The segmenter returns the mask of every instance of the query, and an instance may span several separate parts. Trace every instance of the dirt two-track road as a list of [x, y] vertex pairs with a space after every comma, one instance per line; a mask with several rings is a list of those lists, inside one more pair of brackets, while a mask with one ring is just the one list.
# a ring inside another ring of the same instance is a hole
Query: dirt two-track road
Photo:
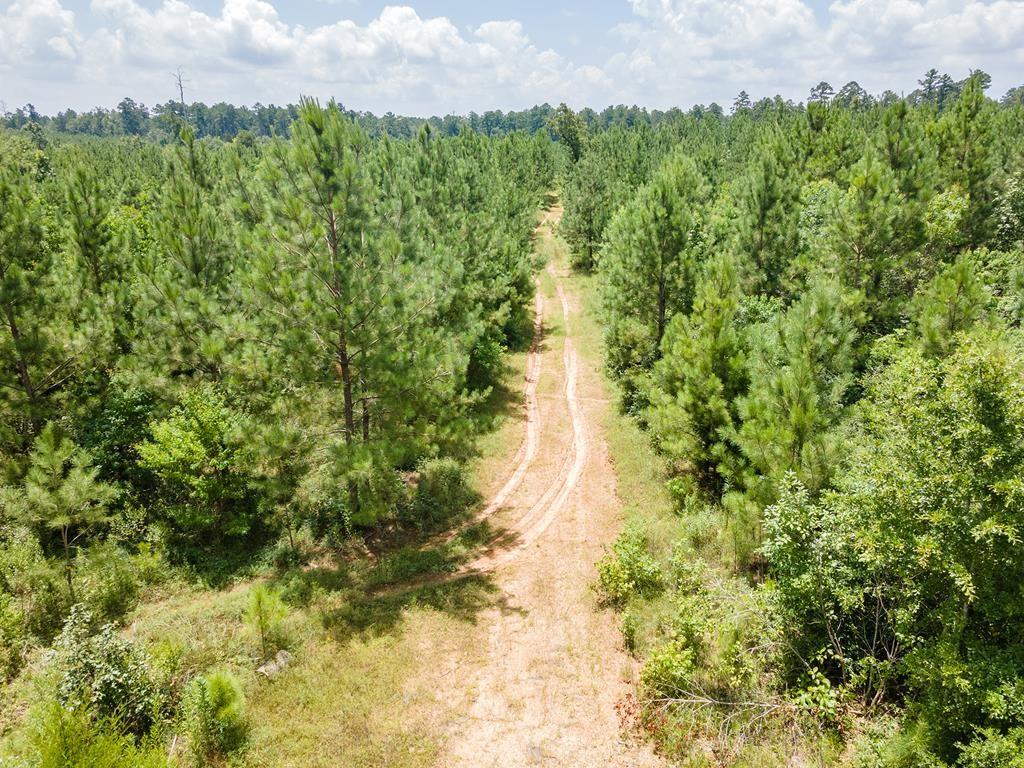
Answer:
[[[565, 766], [569, 767], [662, 765], [649, 749], [624, 734], [615, 705], [630, 692], [636, 664], [623, 650], [616, 616], [598, 608], [594, 592], [595, 564], [622, 524], [613, 471], [601, 432], [603, 410], [610, 407], [597, 360], [583, 357], [573, 332], [582, 307], [567, 280], [567, 266], [559, 255], [538, 280], [534, 345], [528, 359], [524, 396], [525, 426], [519, 449], [506, 471], [493, 479], [488, 502], [481, 512], [502, 534], [463, 570], [489, 574], [500, 597], [479, 616], [480, 643], [440, 662], [452, 674], [443, 673], [453, 714], [446, 724], [438, 766]], [[546, 214], [538, 232], [542, 248], [553, 233], [561, 212], [557, 207]]]

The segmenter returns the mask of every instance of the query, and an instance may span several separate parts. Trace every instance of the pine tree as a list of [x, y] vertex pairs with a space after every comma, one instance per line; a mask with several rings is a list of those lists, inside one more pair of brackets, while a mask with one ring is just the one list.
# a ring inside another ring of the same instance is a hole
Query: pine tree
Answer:
[[649, 369], [655, 360], [668, 323], [674, 314], [690, 312], [698, 268], [704, 258], [709, 187], [695, 163], [689, 156], [677, 153], [665, 161], [649, 184], [641, 188], [633, 200], [618, 211], [609, 226], [607, 247], [600, 261], [604, 305], [609, 317], [609, 359], [613, 369], [621, 373], [631, 368]]
[[141, 326], [135, 352], [154, 374], [171, 377], [196, 376], [217, 379], [226, 375], [230, 354], [232, 316], [238, 305], [238, 281], [234, 277], [236, 255], [232, 234], [227, 227], [210, 157], [191, 129], [184, 127], [154, 214], [152, 247], [140, 266], [142, 290], [137, 311]]
[[612, 188], [615, 179], [610, 178], [611, 172], [603, 158], [589, 151], [568, 173], [563, 189], [563, 203], [565, 211], [559, 229], [571, 247], [573, 265], [584, 270], [591, 270], [594, 266], [603, 240], [606, 227], [613, 212], [613, 201], [615, 194]]
[[964, 254], [938, 274], [925, 289], [916, 296], [914, 302], [914, 322], [925, 354], [930, 357], [944, 357], [950, 352], [957, 333], [966, 330], [989, 315], [994, 298], [981, 279], [975, 259], [971, 254]]
[[964, 227], [966, 245], [973, 248], [983, 245], [991, 235], [994, 227], [993, 216], [997, 195], [991, 178], [995, 169], [992, 154], [992, 138], [994, 105], [987, 100], [978, 78], [970, 77], [954, 106], [943, 117], [939, 125], [940, 147], [943, 169], [950, 182], [959, 185], [968, 198], [969, 205]]
[[[248, 295], [271, 375], [289, 383], [309, 406], [320, 409], [316, 420], [342, 439], [327, 455], [327, 476], [347, 478], [347, 513], [355, 522], [370, 522], [376, 512], [369, 503], [361, 506], [360, 485], [373, 486], [379, 471], [386, 475], [418, 436], [415, 428], [426, 414], [415, 408], [433, 377], [446, 378], [442, 329], [431, 324], [438, 302], [445, 303], [444, 272], [420, 261], [415, 248], [399, 237], [404, 225], [394, 218], [403, 209], [375, 192], [369, 139], [333, 102], [326, 109], [307, 99], [293, 128], [291, 142], [273, 144], [265, 170], [267, 221], [259, 227]], [[337, 417], [338, 429], [328, 425]], [[340, 399], [340, 415], [334, 408]]]
[[28, 526], [40, 526], [57, 534], [64, 559], [66, 580], [71, 600], [75, 601], [73, 578], [73, 555], [82, 539], [86, 538], [109, 519], [107, 507], [116, 496], [116, 489], [98, 480], [98, 468], [93, 466], [90, 455], [78, 447], [51, 422], [43, 430], [33, 445], [27, 472], [21, 487], [3, 489], [0, 504], [12, 512], [14, 517]]
[[853, 353], [859, 309], [856, 297], [833, 282], [818, 281], [778, 318], [755, 330], [751, 341], [749, 394], [739, 401], [741, 424], [733, 437], [748, 464], [736, 478], [747, 500], [761, 506], [772, 502], [783, 474], [794, 471], [804, 487], [815, 493], [826, 486], [836, 468], [842, 446], [833, 431], [843, 411], [852, 381]]
[[721, 493], [723, 478], [718, 469], [730, 448], [725, 438], [737, 425], [736, 401], [746, 390], [747, 380], [745, 343], [736, 319], [742, 295], [737, 267], [732, 257], [722, 254], [709, 261], [697, 286], [693, 309], [689, 315], [676, 315], [669, 323], [662, 345], [662, 357], [654, 366], [647, 418], [654, 438], [660, 449], [678, 466], [690, 466], [702, 488], [717, 496]]
[[45, 213], [26, 177], [0, 167], [0, 313], [2, 317], [0, 336], [0, 385], [3, 411], [0, 441], [15, 452], [23, 451], [55, 409], [54, 397], [74, 375], [86, 350], [85, 340], [73, 324], [70, 311], [68, 275], [60, 270], [44, 228]]
[[733, 104], [732, 111], [733, 115], [745, 113], [751, 109], [752, 103], [748, 93], [744, 90], [741, 90], [735, 99]]
[[797, 255], [799, 247], [799, 162], [790, 143], [779, 129], [772, 129], [757, 145], [745, 173], [737, 183], [737, 215], [734, 225], [734, 241], [738, 253], [753, 263], [757, 291], [777, 294], [782, 292], [783, 279], [790, 261]]
[[916, 283], [928, 274], [931, 265], [924, 260], [918, 250], [922, 244], [924, 232], [924, 208], [916, 201], [909, 201], [901, 191], [894, 173], [870, 150], [850, 171], [848, 188], [838, 203], [834, 216], [827, 228], [829, 262], [834, 274], [846, 285], [862, 292], [867, 300], [867, 312], [870, 319], [867, 331], [874, 335], [884, 335], [901, 323]]

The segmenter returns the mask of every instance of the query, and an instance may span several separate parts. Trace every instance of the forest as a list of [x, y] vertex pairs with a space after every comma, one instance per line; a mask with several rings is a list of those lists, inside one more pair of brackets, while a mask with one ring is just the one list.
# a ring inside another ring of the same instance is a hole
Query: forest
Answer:
[[640, 431], [659, 504], [639, 500], [595, 569], [594, 591], [640, 670], [626, 720], [670, 764], [697, 766], [845, 765], [867, 768], [1020, 768], [1024, 732], [1024, 89], [993, 100], [983, 71], [957, 81], [932, 69], [908, 97], [819, 83], [804, 103], [739, 95], [734, 104], [658, 112], [622, 107], [575, 112], [564, 105], [465, 118], [380, 118], [308, 99], [284, 108], [170, 103], [151, 112], [128, 98], [117, 109], [43, 117], [29, 106], [2, 116], [0, 166], [0, 766], [322, 765], [307, 754], [273, 752], [319, 687], [341, 686], [344, 729], [367, 743], [343, 765], [417, 765], [418, 744], [370, 702], [378, 663], [399, 663], [404, 645], [379, 645], [402, 617], [427, 608], [463, 619], [495, 589], [483, 577], [431, 584], [458, 571], [491, 533], [469, 522], [481, 502], [470, 469], [518, 396], [515, 366], [538, 346], [534, 298], [554, 264], [537, 233], [546, 211], [565, 209], [555, 228], [600, 334], [601, 363], [618, 417]]

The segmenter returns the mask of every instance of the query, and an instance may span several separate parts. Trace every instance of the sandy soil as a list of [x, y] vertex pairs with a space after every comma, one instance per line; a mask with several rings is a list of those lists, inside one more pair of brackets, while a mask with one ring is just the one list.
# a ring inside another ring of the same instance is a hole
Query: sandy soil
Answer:
[[[535, 341], [538, 359], [530, 361], [527, 385], [527, 433], [508, 479], [480, 514], [504, 521], [505, 530], [463, 573], [488, 572], [502, 593], [494, 606], [480, 615], [481, 641], [478, 647], [441, 662], [454, 673], [445, 676], [452, 688], [442, 693], [454, 705], [439, 766], [657, 766], [662, 764], [648, 748], [624, 736], [615, 705], [629, 692], [636, 673], [635, 663], [622, 649], [615, 615], [598, 609], [592, 587], [596, 577], [594, 565], [621, 525], [613, 472], [599, 428], [601, 408], [610, 407], [596, 361], [580, 357], [573, 339], [573, 317], [580, 311], [578, 298], [565, 286], [566, 264], [553, 262], [548, 269], [556, 294], [547, 299], [559, 305], [564, 335], [549, 337], [543, 346]], [[551, 238], [561, 212], [555, 208], [542, 224], [541, 236]], [[538, 290], [538, 339], [544, 307]]]

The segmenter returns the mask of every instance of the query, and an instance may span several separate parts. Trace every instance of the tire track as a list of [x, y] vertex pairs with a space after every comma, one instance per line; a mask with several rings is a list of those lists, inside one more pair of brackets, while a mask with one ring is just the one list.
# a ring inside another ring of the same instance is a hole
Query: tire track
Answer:
[[567, 402], [573, 429], [573, 437], [568, 457], [555, 480], [533, 506], [509, 530], [504, 531], [487, 545], [487, 551], [457, 571], [456, 576], [490, 572], [506, 565], [537, 540], [558, 516], [579, 482], [587, 461], [588, 440], [585, 419], [577, 395], [578, 361], [569, 327], [569, 305], [564, 289], [553, 268], [549, 265], [548, 272], [553, 280], [561, 306], [565, 336], [563, 358], [566, 375], [564, 396]]
[[513, 460], [517, 462], [515, 469], [505, 484], [473, 519], [473, 523], [481, 522], [502, 507], [509, 497], [521, 483], [538, 451], [541, 420], [537, 391], [542, 367], [542, 357], [540, 349], [543, 332], [543, 314], [544, 302], [538, 279], [535, 283], [534, 320], [533, 335], [527, 363], [526, 384], [524, 391], [526, 407], [526, 438]]

